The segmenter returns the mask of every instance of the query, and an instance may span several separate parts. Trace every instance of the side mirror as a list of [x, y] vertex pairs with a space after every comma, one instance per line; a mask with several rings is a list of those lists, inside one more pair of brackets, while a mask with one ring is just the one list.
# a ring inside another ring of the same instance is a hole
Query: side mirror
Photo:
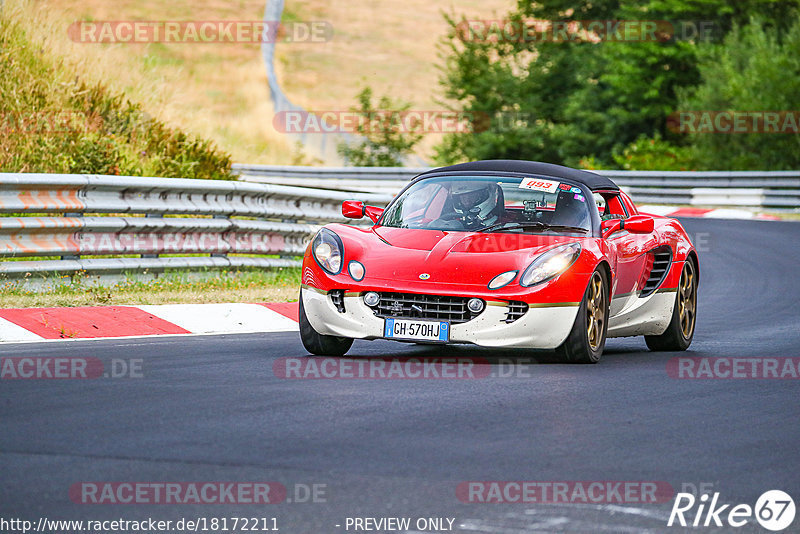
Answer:
[[654, 220], [652, 217], [641, 215], [630, 217], [630, 218], [624, 221], [624, 229], [625, 229], [632, 233], [645, 234], [653, 232], [654, 228]]
[[344, 217], [352, 219], [361, 219], [365, 214], [365, 208], [363, 202], [351, 200], [343, 201], [342, 208], [342, 213]]
[[654, 218], [642, 215], [638, 215], [625, 219], [612, 219], [606, 220], [601, 223], [601, 232], [603, 237], [619, 230], [625, 230], [635, 234], [645, 234], [653, 232], [654, 228]]
[[381, 208], [372, 206], [365, 206], [362, 201], [349, 200], [342, 203], [342, 213], [344, 217], [352, 219], [362, 219], [365, 215], [371, 219], [373, 223], [376, 223], [380, 218], [385, 208]]
[[371, 206], [366, 206], [365, 209], [366, 215], [371, 219], [373, 223], [377, 223], [381, 217], [384, 211], [384, 208], [377, 207]]

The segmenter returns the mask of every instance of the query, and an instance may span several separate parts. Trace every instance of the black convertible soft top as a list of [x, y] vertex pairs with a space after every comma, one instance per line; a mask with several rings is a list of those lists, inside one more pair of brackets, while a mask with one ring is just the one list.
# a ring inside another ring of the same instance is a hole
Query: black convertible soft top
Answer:
[[619, 190], [618, 186], [608, 178], [591, 172], [548, 163], [520, 160], [483, 160], [481, 161], [469, 162], [430, 170], [420, 175], [420, 177], [432, 174], [455, 172], [486, 172], [509, 173], [544, 176], [567, 179], [586, 185], [591, 190]]

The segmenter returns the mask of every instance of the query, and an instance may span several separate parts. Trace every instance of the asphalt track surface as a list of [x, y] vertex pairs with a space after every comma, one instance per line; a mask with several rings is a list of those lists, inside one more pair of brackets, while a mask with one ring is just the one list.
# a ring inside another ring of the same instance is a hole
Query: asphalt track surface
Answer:
[[[82, 380], [0, 380], [0, 517], [31, 519], [169, 519], [228, 516], [277, 517], [280, 533], [344, 533], [346, 517], [452, 517], [455, 532], [675, 532], [665, 524], [672, 504], [471, 504], [458, 501], [454, 489], [462, 481], [667, 481], [677, 492], [685, 484], [712, 483], [722, 502], [753, 504], [766, 489], [784, 489], [800, 504], [800, 380], [681, 380], [668, 377], [665, 364], [677, 353], [649, 353], [642, 338], [610, 339], [600, 365], [576, 366], [536, 362], [518, 364], [518, 374], [471, 380], [287, 380], [275, 377], [272, 366], [277, 357], [306, 356], [296, 333], [212, 336], [0, 345], [3, 356], [86, 356], [142, 360], [142, 378]], [[700, 250], [701, 269], [697, 332], [689, 356], [767, 357], [800, 355], [800, 223], [697, 220], [683, 221]], [[326, 484], [324, 502], [264, 505], [86, 505], [70, 502], [68, 488], [79, 481], [278, 481], [292, 492], [295, 484]], [[440, 349], [378, 341], [354, 343], [350, 357], [441, 357]], [[446, 354], [496, 359], [498, 352], [460, 347]], [[735, 531], [761, 531], [755, 522]], [[698, 528], [693, 532], [724, 532], [732, 529]], [[489, 361], [496, 376], [501, 359]], [[800, 530], [800, 517], [787, 532]]]

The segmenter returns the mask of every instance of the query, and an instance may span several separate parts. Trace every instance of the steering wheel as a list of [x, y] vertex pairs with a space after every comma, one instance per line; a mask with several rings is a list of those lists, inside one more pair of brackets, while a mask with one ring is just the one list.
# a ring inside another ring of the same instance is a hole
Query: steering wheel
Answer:
[[462, 212], [459, 218], [467, 229], [473, 229], [482, 226], [483, 220], [480, 216], [481, 211], [479, 207], [473, 207], [468, 210]]

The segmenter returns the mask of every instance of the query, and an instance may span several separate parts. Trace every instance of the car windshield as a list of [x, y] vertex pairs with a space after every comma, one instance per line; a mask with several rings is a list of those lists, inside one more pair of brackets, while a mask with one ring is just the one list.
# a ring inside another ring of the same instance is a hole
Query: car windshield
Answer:
[[589, 209], [593, 199], [578, 185], [547, 177], [449, 176], [428, 178], [417, 182], [404, 191], [385, 212], [382, 224], [389, 227], [453, 231], [589, 233], [592, 219]]

